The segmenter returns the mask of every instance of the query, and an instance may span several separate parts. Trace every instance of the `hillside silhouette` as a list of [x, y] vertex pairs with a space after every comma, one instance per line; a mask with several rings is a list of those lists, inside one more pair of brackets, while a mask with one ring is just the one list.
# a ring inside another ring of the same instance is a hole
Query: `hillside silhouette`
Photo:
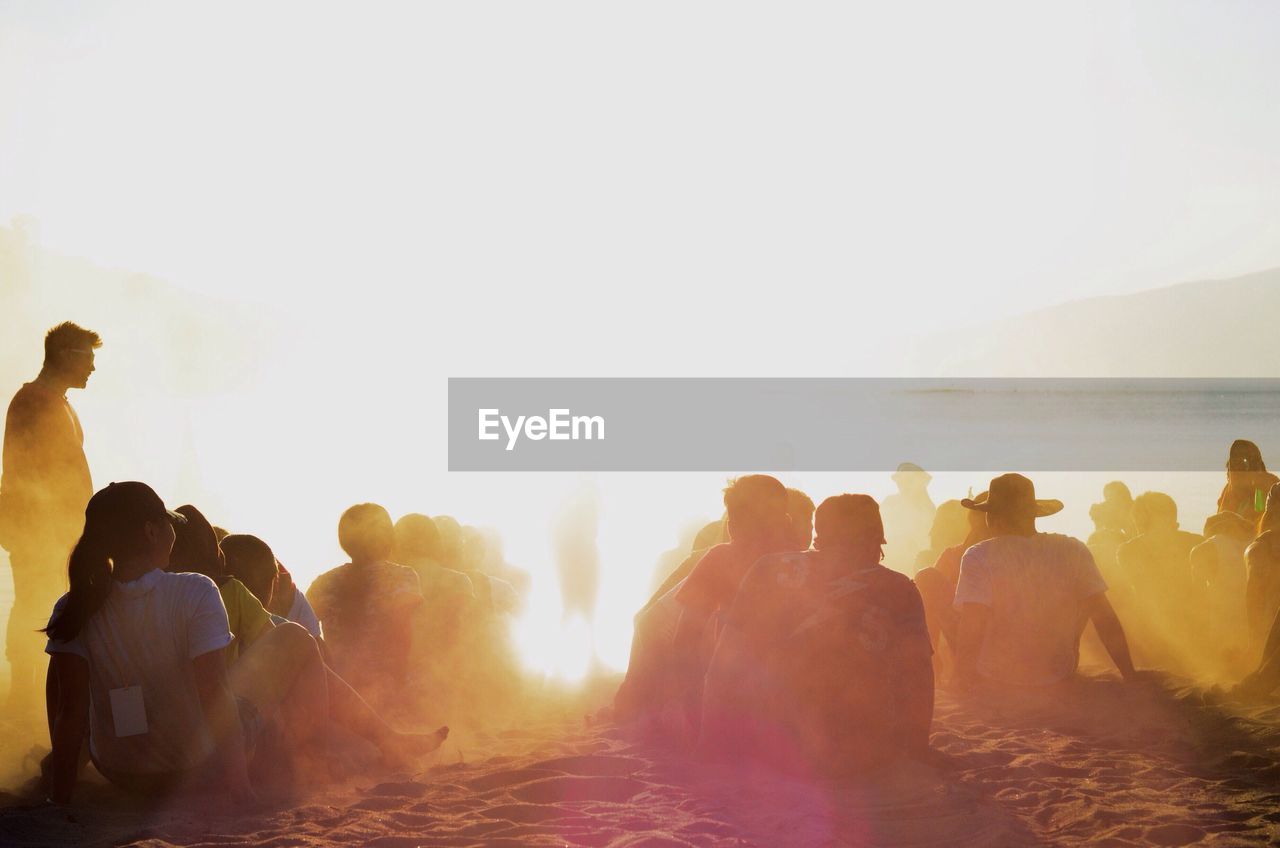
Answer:
[[1280, 374], [1280, 347], [1268, 343], [1275, 315], [1280, 314], [1280, 267], [1227, 279], [1188, 282], [1133, 294], [1088, 298], [921, 339], [908, 357], [909, 373], [920, 376], [1031, 377], [1273, 377]]

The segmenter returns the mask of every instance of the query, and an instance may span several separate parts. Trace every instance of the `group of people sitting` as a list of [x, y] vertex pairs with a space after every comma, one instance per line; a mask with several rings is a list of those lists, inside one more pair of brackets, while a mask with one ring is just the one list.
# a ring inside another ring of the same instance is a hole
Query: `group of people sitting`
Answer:
[[[450, 731], [408, 732], [392, 727], [446, 712], [466, 693], [487, 701], [476, 688], [509, 678], [510, 662], [504, 620], [519, 607], [520, 593], [508, 580], [483, 572], [484, 536], [449, 519], [407, 514], [397, 524], [379, 504], [354, 505], [340, 517], [337, 537], [351, 561], [319, 576], [304, 595], [267, 543], [252, 534], [227, 534], [189, 504], [170, 512], [150, 486], [125, 481], [102, 488], [88, 501], [83, 532], [68, 562], [70, 590], [56, 603], [47, 627], [49, 663], [46, 697], [52, 751], [42, 764], [41, 786], [52, 802], [67, 802], [81, 770], [89, 761], [113, 784], [154, 797], [181, 787], [222, 786], [238, 799], [252, 799], [257, 784], [281, 780], [292, 786], [329, 777], [335, 739], [364, 740], [384, 761], [402, 765], [439, 747]], [[488, 669], [487, 677], [459, 675], [451, 665]]]
[[1076, 676], [1083, 649], [1105, 654], [1125, 681], [1141, 680], [1134, 658], [1144, 667], [1201, 675], [1194, 658], [1212, 655], [1218, 672], [1244, 679], [1233, 691], [1240, 696], [1271, 694], [1280, 684], [1280, 481], [1267, 471], [1255, 444], [1241, 440], [1231, 446], [1225, 487], [1203, 536], [1178, 529], [1176, 506], [1167, 495], [1150, 491], [1133, 499], [1122, 483], [1111, 483], [1091, 512], [1098, 529], [1087, 542], [1037, 529], [1036, 520], [1061, 511], [1061, 501], [1037, 499], [1032, 481], [1019, 474], [1003, 474], [976, 496], [938, 507], [931, 543], [913, 579], [885, 566], [885, 526], [876, 502], [866, 495], [838, 494], [813, 509], [812, 500], [767, 475], [754, 475], [733, 480], [724, 493], [725, 518], [704, 528], [688, 557], [674, 569], [636, 616], [630, 665], [608, 714], [707, 753], [754, 757], [785, 769], [824, 774], [854, 772], [927, 752], [935, 684], [963, 693], [975, 687], [1049, 691]]
[[611, 709], [614, 717], [690, 743], [710, 756], [747, 753], [781, 768], [821, 774], [863, 771], [899, 757], [927, 755], [935, 686], [934, 633], [946, 633], [958, 649], [955, 686], [966, 689], [984, 679], [1026, 686], [1052, 685], [1077, 670], [1081, 629], [1091, 619], [1125, 679], [1136, 676], [1121, 624], [1106, 598], [1106, 586], [1086, 546], [1072, 537], [1036, 532], [1035, 519], [1061, 510], [1061, 502], [1037, 500], [1030, 479], [1010, 473], [994, 479], [987, 494], [961, 502], [987, 529], [984, 539], [963, 551], [953, 580], [946, 565], [924, 569], [915, 581], [883, 565], [884, 526], [877, 502], [867, 495], [842, 493], [817, 505], [769, 475], [753, 475], [733, 480], [724, 493], [726, 541], [693, 553], [637, 615], [630, 666]]
[[[1103, 650], [1124, 680], [1138, 680], [1130, 640], [1142, 665], [1181, 670], [1174, 632], [1187, 628], [1249, 666], [1239, 693], [1266, 694], [1280, 686], [1280, 481], [1266, 471], [1255, 445], [1238, 441], [1231, 449], [1226, 487], [1203, 536], [1178, 530], [1176, 504], [1159, 492], [1132, 497], [1122, 483], [1109, 484], [1091, 513], [1098, 528], [1088, 542], [1037, 529], [1036, 521], [1063, 509], [1061, 501], [1038, 499], [1031, 479], [1001, 474], [982, 493], [955, 503], [965, 521], [965, 538], [943, 546], [943, 533], [913, 579], [884, 565], [885, 526], [878, 503], [866, 494], [838, 494], [819, 503], [766, 474], [737, 477], [724, 491], [724, 518], [705, 526], [636, 616], [630, 664], [608, 715], [691, 746], [706, 756], [749, 756], [785, 770], [824, 775], [864, 772], [902, 757], [926, 758], [936, 685], [1047, 690], [1074, 677], [1089, 639]], [[151, 794], [181, 785], [221, 783], [236, 797], [252, 797], [256, 781], [325, 775], [334, 737], [363, 738], [386, 760], [402, 762], [439, 747], [449, 729], [420, 733], [395, 728], [456, 707], [459, 691], [492, 691], [518, 678], [505, 646], [505, 618], [518, 610], [524, 585], [483, 534], [449, 519], [410, 513], [396, 522], [376, 503], [352, 506], [339, 518], [338, 540], [351, 561], [317, 577], [304, 594], [262, 538], [224, 532], [190, 504], [170, 512], [149, 486], [115, 482], [92, 496], [69, 565], [70, 587], [49, 618], [47, 704], [53, 749], [42, 770], [49, 798], [64, 802], [87, 761], [115, 784]]]
[[1240, 439], [1231, 446], [1227, 467], [1227, 480], [1217, 502], [1217, 511], [1205, 520], [1201, 534], [1180, 528], [1177, 504], [1167, 493], [1146, 492], [1134, 497], [1123, 483], [1115, 480], [1104, 488], [1104, 498], [1089, 511], [1096, 526], [1088, 545], [1112, 590], [1116, 607], [1129, 625], [1135, 653], [1142, 663], [1200, 677], [1236, 679], [1259, 665], [1280, 604], [1280, 546], [1273, 552], [1280, 520], [1280, 479], [1267, 470], [1256, 444]]

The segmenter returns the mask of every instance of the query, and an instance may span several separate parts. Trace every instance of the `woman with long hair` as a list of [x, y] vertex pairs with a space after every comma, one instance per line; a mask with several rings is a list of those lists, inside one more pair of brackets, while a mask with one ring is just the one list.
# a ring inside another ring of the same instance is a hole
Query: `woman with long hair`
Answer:
[[[343, 708], [342, 698], [330, 699], [326, 672], [314, 641], [304, 628], [287, 622], [261, 635], [251, 650], [229, 669], [225, 650], [233, 641], [226, 610], [213, 581], [203, 574], [166, 572], [176, 535], [173, 527], [188, 520], [166, 509], [157, 494], [142, 482], [113, 483], [93, 496], [86, 509], [84, 530], [69, 560], [70, 589], [56, 604], [46, 630], [52, 670], [49, 685], [52, 749], [46, 775], [50, 800], [68, 802], [81, 764], [80, 755], [87, 731], [89, 755], [100, 773], [126, 790], [152, 795], [188, 785], [220, 786], [241, 802], [254, 799], [248, 768], [258, 737], [270, 721], [281, 728], [293, 758], [322, 752], [331, 714]], [[425, 735], [395, 734], [398, 750], [417, 754], [438, 747], [448, 731]]]
[[1264, 511], [1267, 493], [1280, 479], [1266, 469], [1260, 450], [1256, 444], [1248, 440], [1238, 439], [1232, 443], [1226, 467], [1227, 479], [1218, 501], [1218, 512], [1233, 512], [1250, 521], [1257, 521]]

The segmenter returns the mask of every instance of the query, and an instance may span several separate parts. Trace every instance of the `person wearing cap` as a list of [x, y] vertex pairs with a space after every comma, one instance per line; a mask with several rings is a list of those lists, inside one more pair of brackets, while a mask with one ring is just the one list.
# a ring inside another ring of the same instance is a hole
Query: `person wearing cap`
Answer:
[[[174, 525], [186, 522], [185, 516], [167, 510], [158, 495], [142, 482], [113, 483], [92, 496], [85, 510], [84, 528], [68, 563], [69, 591], [56, 602], [45, 630], [52, 671], [47, 689], [52, 747], [42, 780], [52, 802], [68, 803], [79, 772], [86, 730], [90, 757], [101, 775], [127, 791], [152, 796], [187, 786], [222, 788], [240, 803], [255, 800], [247, 767], [262, 731], [275, 716], [290, 741], [292, 759], [304, 755], [327, 729], [333, 702], [314, 639], [300, 626], [288, 622], [263, 634], [229, 671], [225, 651], [233, 639], [226, 611], [215, 583], [204, 574], [166, 571], [176, 537]], [[422, 753], [439, 746], [449, 731], [443, 727], [433, 735], [397, 734], [396, 750]]]
[[1086, 545], [1065, 535], [1038, 532], [1035, 520], [1061, 511], [1061, 501], [1037, 499], [1032, 481], [1019, 474], [1006, 474], [992, 480], [985, 503], [964, 499], [964, 507], [984, 513], [992, 537], [969, 548], [963, 555], [954, 604], [960, 612], [956, 686], [964, 690], [980, 679], [1003, 685], [1038, 687], [1055, 684], [1073, 676], [1078, 666], [1080, 637], [1087, 621], [1093, 621], [1098, 636], [1124, 679], [1136, 678], [1124, 630], [1106, 596], [1106, 586]]
[[813, 551], [780, 553], [761, 558], [749, 569], [729, 610], [706, 676], [699, 750], [709, 756], [748, 754], [787, 770], [828, 775], [866, 772], [902, 756], [924, 757], [928, 750], [934, 691], [930, 642], [920, 595], [910, 579], [881, 565], [884, 534], [878, 504], [867, 494], [843, 494], [825, 499], [816, 511], [816, 539]]
[[204, 575], [165, 572], [176, 536], [173, 525], [186, 519], [166, 510], [160, 498], [145, 483], [113, 483], [95, 494], [86, 506], [84, 530], [71, 555], [69, 565], [70, 589], [55, 605], [46, 630], [52, 669], [50, 799], [63, 803], [69, 801], [78, 770], [78, 759], [87, 726], [90, 756], [98, 770], [113, 783], [145, 792], [159, 787], [164, 775], [192, 774], [203, 764], [212, 760], [233, 797], [251, 799], [240, 710], [227, 683], [224, 650], [232, 641], [225, 610], [214, 583]]
[[928, 492], [928, 486], [932, 476], [915, 463], [905, 462], [899, 465], [892, 478], [899, 491], [885, 498], [881, 510], [886, 530], [885, 566], [908, 575], [914, 572], [917, 554], [930, 546], [929, 533], [935, 517], [936, 507]]
[[93, 492], [90, 472], [83, 448], [83, 433], [78, 416], [65, 396], [70, 388], [85, 388], [94, 368], [95, 350], [103, 344], [98, 334], [67, 321], [49, 330], [44, 341], [44, 364], [37, 378], [18, 389], [7, 410], [3, 446], [3, 471], [0, 477], [0, 546], [8, 550], [15, 592], [6, 635], [6, 655], [10, 665], [10, 689], [6, 712], [23, 719], [35, 704], [39, 689], [37, 682], [45, 670], [38, 631], [54, 602], [66, 587], [66, 560], [83, 526], [84, 508]]

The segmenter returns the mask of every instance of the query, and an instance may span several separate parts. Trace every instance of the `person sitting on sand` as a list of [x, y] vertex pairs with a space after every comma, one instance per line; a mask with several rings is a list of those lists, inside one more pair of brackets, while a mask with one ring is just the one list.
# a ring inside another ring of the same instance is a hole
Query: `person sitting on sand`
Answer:
[[1260, 656], [1273, 622], [1280, 613], [1280, 484], [1272, 486], [1268, 494], [1263, 514], [1258, 523], [1258, 534], [1245, 550], [1246, 574], [1246, 615], [1250, 636], [1250, 644], [1254, 656]]
[[677, 688], [683, 693], [689, 719], [696, 727], [703, 677], [709, 652], [704, 646], [714, 645], [720, 615], [732, 602], [744, 574], [761, 556], [795, 549], [798, 542], [794, 523], [787, 511], [788, 501], [785, 487], [774, 477], [757, 474], [733, 479], [723, 493], [727, 517], [726, 528], [730, 541], [709, 550], [674, 592], [674, 599], [680, 608], [680, 619], [672, 638], [671, 653]]
[[886, 497], [881, 508], [886, 528], [887, 539], [885, 565], [894, 570], [907, 574], [914, 570], [917, 554], [928, 547], [928, 534], [933, 522], [936, 508], [928, 492], [928, 485], [932, 478], [924, 469], [914, 463], [904, 462], [899, 465], [892, 479], [898, 488], [897, 492]]
[[750, 568], [724, 618], [724, 627], [706, 675], [699, 751], [710, 755], [749, 754], [788, 770], [829, 775], [864, 773], [904, 755], [923, 756], [928, 750], [934, 691], [930, 643], [921, 599], [910, 579], [881, 565], [884, 532], [877, 503], [867, 495], [844, 494], [825, 499], [816, 511], [816, 550], [765, 555]]
[[497, 646], [492, 610], [478, 601], [472, 577], [439, 564], [443, 553], [439, 530], [432, 519], [423, 514], [411, 513], [400, 518], [395, 524], [393, 557], [397, 563], [413, 568], [419, 577], [425, 601], [414, 616], [414, 639], [410, 652], [410, 672], [414, 693], [429, 695], [438, 707], [460, 702], [472, 696], [473, 668], [476, 663], [486, 663]]
[[428, 516], [418, 513], [409, 513], [397, 520], [394, 526], [393, 561], [411, 568], [417, 573], [424, 598], [459, 599], [465, 604], [475, 601], [476, 594], [472, 579], [465, 573], [443, 566], [444, 547], [440, 532], [435, 522]]
[[[729, 541], [726, 516], [704, 525], [695, 536], [690, 553], [667, 577], [653, 593], [641, 612], [647, 610], [682, 584], [707, 552], [716, 546]], [[794, 538], [790, 549], [805, 550], [812, 544], [814, 507], [812, 499], [800, 489], [787, 488], [786, 513]]]
[[322, 624], [334, 668], [365, 697], [379, 707], [396, 703], [398, 690], [405, 684], [412, 633], [412, 617], [424, 601], [415, 571], [390, 561], [394, 544], [394, 530], [390, 516], [381, 505], [366, 503], [350, 507], [341, 516], [338, 527], [339, 544], [352, 561], [319, 575], [306, 594]]
[[1265, 495], [1280, 479], [1267, 470], [1258, 446], [1250, 440], [1238, 439], [1231, 445], [1227, 466], [1227, 481], [1219, 497], [1217, 506], [1218, 512], [1227, 511], [1233, 512], [1250, 521], [1257, 521], [1265, 509]]
[[203, 514], [193, 505], [187, 504], [175, 509], [186, 519], [185, 523], [175, 525], [175, 541], [167, 569], [171, 572], [184, 572], [201, 574], [211, 579], [219, 589], [234, 640], [227, 650], [228, 664], [234, 663], [243, 650], [247, 650], [270, 625], [270, 615], [255, 594], [236, 576], [227, 572], [224, 552], [211, 525]]
[[1107, 599], [1106, 586], [1085, 544], [1071, 537], [1037, 531], [1035, 520], [1062, 510], [1061, 501], [1036, 499], [1032, 481], [1020, 474], [1006, 474], [992, 480], [985, 504], [966, 498], [962, 505], [985, 514], [992, 536], [964, 552], [954, 603], [960, 612], [956, 686], [964, 690], [979, 680], [1018, 686], [1046, 686], [1073, 676], [1079, 663], [1079, 641], [1086, 622], [1092, 620], [1098, 636], [1124, 679], [1136, 678], [1124, 630]]
[[680, 606], [675, 599], [675, 591], [693, 568], [711, 548], [726, 541], [723, 519], [707, 523], [699, 530], [682, 562], [669, 574], [633, 618], [633, 637], [627, 671], [611, 707], [604, 710], [622, 720], [635, 718], [653, 710], [663, 703], [659, 697], [663, 690], [660, 680], [665, 679], [667, 653], [680, 618]]
[[787, 487], [787, 512], [795, 537], [794, 545], [796, 550], [808, 550], [813, 543], [814, 529], [813, 524], [815, 509], [814, 501], [804, 492], [795, 488]]
[[[166, 572], [175, 538], [174, 525], [187, 521], [181, 514], [168, 512], [155, 492], [141, 482], [113, 483], [95, 494], [86, 508], [84, 530], [68, 562], [70, 589], [55, 605], [46, 630], [53, 671], [48, 688], [53, 746], [44, 782], [52, 802], [70, 802], [87, 731], [89, 753], [99, 773], [125, 790], [152, 795], [191, 784], [222, 787], [241, 803], [255, 800], [247, 769], [259, 737], [269, 722], [282, 729], [295, 760], [316, 752], [346, 704], [331, 698], [314, 640], [300, 626], [285, 625], [264, 633], [230, 670], [224, 652], [233, 639], [216, 585], [203, 574]], [[388, 756], [433, 751], [447, 735], [447, 727], [429, 735], [395, 734], [386, 729], [381, 741]]]
[[1248, 620], [1246, 600], [1247, 575], [1244, 552], [1252, 540], [1254, 528], [1248, 521], [1231, 512], [1221, 512], [1207, 518], [1204, 527], [1204, 541], [1190, 551], [1190, 563], [1195, 596], [1204, 598], [1206, 630], [1200, 653], [1208, 659], [1212, 669], [1235, 668], [1250, 661]]
[[[1166, 493], [1146, 492], [1134, 499], [1134, 518], [1139, 535], [1120, 546], [1117, 552], [1118, 573], [1128, 588], [1126, 609], [1136, 617], [1131, 630], [1137, 653], [1146, 662], [1169, 666], [1176, 665], [1185, 659], [1190, 646], [1185, 637], [1204, 624], [1204, 598], [1196, 590], [1191, 577], [1190, 551], [1204, 540], [1197, 534], [1179, 529], [1176, 503]], [[1189, 620], [1195, 620], [1197, 627], [1187, 628]]]
[[[963, 553], [974, 545], [991, 537], [985, 514], [979, 511], [965, 509], [961, 503], [956, 503], [966, 514], [967, 532], [962, 541], [947, 548], [939, 555], [935, 564], [917, 571], [914, 581], [922, 599], [934, 654], [935, 676], [940, 680], [947, 667], [942, 649], [944, 636], [952, 659], [957, 647], [959, 616], [954, 604], [956, 587], [958, 583]], [[973, 503], [984, 504], [989, 494], [984, 491], [973, 498]]]
[[[229, 534], [221, 542], [227, 574], [243, 583], [250, 592], [274, 618], [277, 624], [287, 620], [303, 625], [314, 638], [321, 639], [322, 630], [318, 618], [303, 594], [292, 587], [291, 578], [281, 582], [279, 565], [270, 546], [258, 537], [246, 534]], [[282, 615], [270, 611], [281, 588], [285, 589], [293, 588], [293, 599], [286, 607], [288, 614]]]
[[1280, 483], [1272, 486], [1268, 493], [1263, 514], [1258, 524], [1261, 531], [1245, 551], [1247, 575], [1246, 602], [1248, 624], [1253, 646], [1252, 655], [1261, 657], [1256, 668], [1236, 688], [1236, 694], [1261, 697], [1272, 694], [1280, 685]]
[[[350, 730], [383, 749], [384, 756], [396, 761], [397, 752], [385, 750], [389, 744], [394, 746], [400, 738], [331, 666], [326, 644], [320, 637], [321, 625], [301, 591], [289, 606], [296, 619], [270, 612], [269, 608], [280, 585], [278, 578], [279, 564], [270, 546], [258, 537], [246, 534], [228, 534], [219, 542], [226, 571], [222, 584], [242, 582], [250, 597], [241, 602], [248, 613], [243, 617], [257, 619], [260, 609], [265, 611], [267, 618], [263, 625], [263, 631], [290, 623], [303, 626], [316, 642], [324, 665], [331, 712]], [[312, 662], [315, 656], [309, 651], [304, 654], [306, 663]], [[235, 620], [228, 606], [229, 620]]]
[[477, 600], [482, 608], [497, 615], [515, 615], [521, 609], [522, 597], [515, 584], [501, 575], [516, 576], [515, 569], [509, 569], [502, 556], [499, 540], [496, 536], [473, 526], [462, 526], [458, 530], [456, 559], [451, 567], [467, 575], [471, 580]]
[[1123, 581], [1118, 578], [1117, 565], [1117, 554], [1120, 546], [1139, 535], [1133, 517], [1133, 499], [1128, 486], [1121, 481], [1110, 481], [1103, 487], [1103, 501], [1090, 505], [1089, 516], [1096, 527], [1086, 541], [1103, 576], [1115, 590]]
[[[221, 540], [203, 514], [193, 505], [182, 505], [175, 510], [187, 519], [186, 523], [175, 525], [175, 542], [167, 571], [200, 573], [213, 580], [223, 601], [234, 642], [225, 650], [229, 668], [247, 654], [256, 657], [254, 649], [260, 638], [276, 627], [293, 620], [272, 613], [266, 608], [275, 589], [276, 560], [270, 546], [253, 535], [225, 534]], [[320, 626], [313, 613], [299, 622], [317, 642], [333, 717], [383, 750], [384, 755], [395, 762], [400, 756], [394, 747], [399, 738], [328, 664], [324, 643], [319, 639]], [[316, 653], [299, 640], [297, 651], [279, 654], [273, 662], [297, 662], [305, 674], [317, 674], [309, 666], [315, 662]], [[295, 672], [289, 665], [281, 665], [279, 672], [286, 676]], [[303, 599], [304, 610], [310, 613], [310, 605]]]
[[[727, 511], [723, 529], [729, 540], [704, 551], [694, 551], [636, 616], [630, 663], [613, 703], [613, 715], [620, 720], [659, 719], [677, 727], [685, 720], [683, 710], [693, 710], [714, 633], [707, 630], [717, 611], [731, 602], [742, 576], [760, 555], [792, 549], [797, 545], [794, 522], [787, 512], [788, 498], [782, 482], [766, 475], [751, 475], [731, 480], [722, 497]], [[709, 540], [720, 533], [719, 521], [711, 523], [699, 535], [699, 540]]]

